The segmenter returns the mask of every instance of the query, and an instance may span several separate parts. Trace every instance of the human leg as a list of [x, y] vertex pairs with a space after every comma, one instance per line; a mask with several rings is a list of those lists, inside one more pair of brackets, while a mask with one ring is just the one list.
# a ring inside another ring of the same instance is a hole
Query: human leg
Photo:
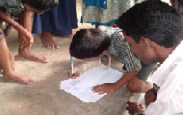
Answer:
[[129, 81], [127, 85], [127, 87], [130, 91], [134, 92], [139, 93], [145, 92], [152, 88], [153, 88], [153, 84], [149, 82], [141, 80], [136, 77], [135, 77]]
[[[3, 35], [1, 33], [0, 38], [0, 56], [1, 54], [0, 59], [0, 64], [2, 68], [3, 72], [3, 78], [10, 80], [15, 80], [17, 81], [25, 84], [29, 84], [33, 83], [33, 80], [29, 77], [17, 74], [18, 73], [14, 72], [11, 66], [11, 62], [10, 59], [12, 58], [7, 46], [6, 41]], [[13, 59], [12, 61], [14, 61]]]
[[46, 12], [42, 15], [35, 14], [34, 17], [33, 25], [33, 29], [32, 32], [36, 34], [41, 34], [41, 40], [43, 44], [43, 46], [47, 48], [54, 49], [59, 48], [57, 44], [54, 40], [51, 34], [53, 33], [54, 34], [59, 35], [62, 37], [72, 38], [72, 29], [77, 28], [77, 23], [76, 6], [76, 1], [74, 0], [59, 0], [59, 2], [58, 6], [47, 12]]
[[[46, 57], [42, 55], [38, 55], [34, 54], [31, 53], [29, 47], [28, 49], [26, 45], [25, 47], [23, 43], [26, 38], [26, 36], [25, 36], [21, 33], [19, 31], [18, 35], [19, 39], [19, 46], [18, 55], [21, 57], [35, 61], [43, 63], [47, 63], [48, 61]], [[32, 13], [27, 11], [24, 11], [23, 15], [21, 16], [20, 23], [23, 27], [27, 29], [27, 31], [31, 32], [32, 28], [32, 18], [31, 20], [32, 16]]]
[[54, 49], [60, 48], [59, 47], [53, 39], [53, 38], [50, 32], [43, 31], [41, 34], [41, 39], [42, 43], [45, 48]]

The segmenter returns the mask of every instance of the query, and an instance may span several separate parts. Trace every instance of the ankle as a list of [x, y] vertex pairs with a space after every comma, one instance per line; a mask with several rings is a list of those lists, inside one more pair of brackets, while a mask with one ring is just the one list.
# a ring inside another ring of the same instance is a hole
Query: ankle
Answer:
[[46, 31], [42, 32], [41, 36], [46, 36], [44, 35], [48, 36], [46, 35], [51, 35], [51, 33]]
[[3, 74], [4, 75], [8, 75], [8, 76], [13, 74], [14, 72], [11, 70], [7, 70], [9, 71], [3, 71], [2, 75]]

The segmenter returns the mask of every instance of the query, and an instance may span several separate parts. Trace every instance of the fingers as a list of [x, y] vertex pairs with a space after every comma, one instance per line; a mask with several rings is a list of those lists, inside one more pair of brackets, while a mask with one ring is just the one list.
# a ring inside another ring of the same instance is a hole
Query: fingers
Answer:
[[144, 106], [141, 104], [139, 105], [140, 109], [144, 109]]
[[129, 99], [126, 103], [129, 105], [126, 107], [126, 110], [128, 110], [129, 114], [134, 114], [133, 109], [134, 109], [133, 106], [133, 102], [130, 102]]
[[33, 44], [34, 40], [34, 38], [30, 39], [30, 44]]
[[101, 94], [108, 93], [108, 88], [105, 87], [105, 84], [101, 84], [103, 85], [100, 85], [93, 87], [92, 91], [96, 93]]
[[28, 85], [29, 84], [31, 84], [35, 82], [33, 79], [29, 79]]
[[131, 103], [133, 103], [128, 100], [126, 102], [129, 106]]
[[142, 112], [141, 108], [139, 106], [136, 102], [130, 102], [129, 100], [125, 102], [129, 105], [126, 107], [126, 111], [127, 109], [129, 113], [132, 114], [140, 112]]
[[25, 37], [22, 37], [22, 39], [19, 39], [20, 48], [22, 49], [25, 48], [30, 49], [31, 47], [33, 42], [28, 41]]
[[128, 100], [125, 102], [129, 105], [139, 105], [135, 102], [132, 102]]
[[70, 77], [74, 79], [79, 77], [80, 73], [78, 72], [74, 73], [74, 75], [70, 72], [68, 73], [69, 77]]
[[101, 95], [105, 93], [107, 93], [102, 91], [100, 92], [96, 92], [100, 95]]

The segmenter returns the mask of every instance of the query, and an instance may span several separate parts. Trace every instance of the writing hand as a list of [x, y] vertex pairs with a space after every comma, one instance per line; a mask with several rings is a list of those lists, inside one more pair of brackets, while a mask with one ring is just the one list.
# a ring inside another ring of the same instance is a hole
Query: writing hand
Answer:
[[69, 71], [68, 75], [69, 77], [74, 79], [80, 76], [80, 73], [76, 71], [73, 76], [71, 71], [70, 73]]

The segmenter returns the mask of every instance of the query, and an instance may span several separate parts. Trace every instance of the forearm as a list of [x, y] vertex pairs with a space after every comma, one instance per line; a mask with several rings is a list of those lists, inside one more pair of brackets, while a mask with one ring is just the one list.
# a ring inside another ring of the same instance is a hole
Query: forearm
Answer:
[[20, 19], [20, 24], [26, 29], [27, 29], [28, 32], [31, 32], [32, 30], [32, 25], [33, 21], [32, 23], [32, 17], [33, 13], [29, 11], [25, 10], [22, 14], [21, 18]]
[[14, 28], [18, 30], [25, 29], [23, 27], [14, 20], [8, 15], [4, 12], [2, 11], [0, 11], [0, 18], [4, 21], [8, 23], [14, 27]]
[[34, 40], [34, 39], [31, 33], [32, 29], [32, 12], [26, 10], [25, 9], [20, 17], [20, 25], [22, 25], [25, 29], [27, 34], [24, 34], [24, 33], [20, 31], [18, 32], [19, 42], [20, 45], [19, 46], [20, 49], [28, 48], [28, 50], [31, 46]]
[[122, 78], [115, 83], [115, 87], [118, 89], [123, 86], [123, 85], [127, 83], [134, 77], [135, 77], [138, 72], [127, 72], [121, 77]]

